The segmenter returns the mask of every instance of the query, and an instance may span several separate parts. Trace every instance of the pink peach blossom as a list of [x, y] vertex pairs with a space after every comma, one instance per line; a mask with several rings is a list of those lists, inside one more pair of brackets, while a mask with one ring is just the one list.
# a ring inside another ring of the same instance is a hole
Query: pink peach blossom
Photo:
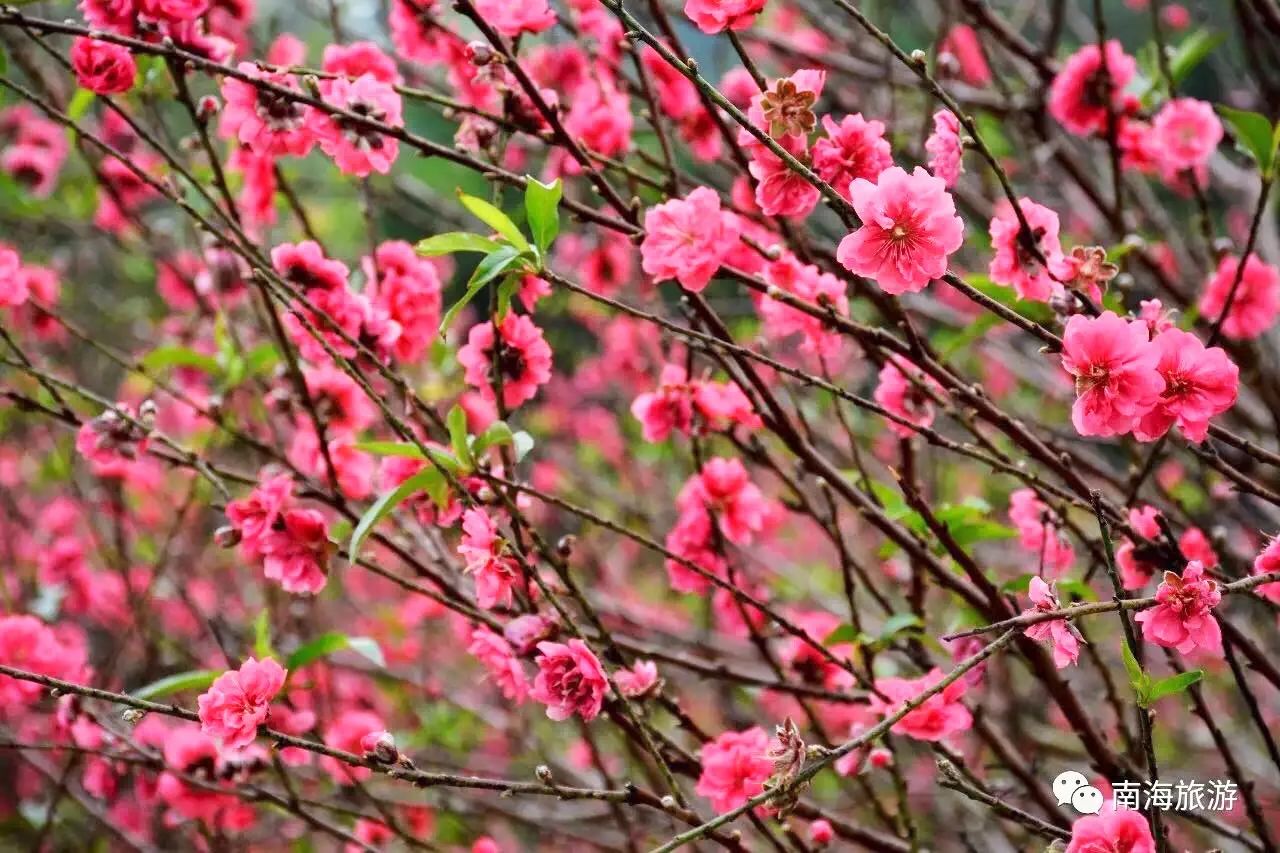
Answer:
[[875, 183], [860, 178], [853, 181], [850, 190], [853, 205], [863, 225], [839, 243], [837, 258], [851, 272], [871, 278], [890, 294], [917, 292], [946, 271], [948, 258], [963, 242], [963, 221], [955, 213], [954, 203], [943, 180], [932, 176], [919, 166], [910, 174], [895, 166], [882, 172]]
[[249, 746], [255, 739], [258, 727], [267, 721], [270, 702], [283, 686], [287, 672], [270, 657], [259, 662], [250, 656], [237, 671], [226, 671], [216, 679], [207, 691], [198, 697], [198, 708], [202, 731], [217, 740], [227, 749], [239, 749]]

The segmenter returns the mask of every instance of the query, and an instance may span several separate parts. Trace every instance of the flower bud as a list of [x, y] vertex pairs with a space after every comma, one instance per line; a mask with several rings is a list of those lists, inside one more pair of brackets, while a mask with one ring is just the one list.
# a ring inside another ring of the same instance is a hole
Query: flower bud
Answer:
[[236, 546], [242, 539], [240, 531], [229, 525], [224, 525], [215, 530], [214, 535], [214, 541], [217, 546], [224, 549]]
[[371, 759], [380, 763], [389, 764], [397, 762], [400, 755], [393, 736], [384, 730], [367, 733], [361, 740], [361, 746], [365, 759]]

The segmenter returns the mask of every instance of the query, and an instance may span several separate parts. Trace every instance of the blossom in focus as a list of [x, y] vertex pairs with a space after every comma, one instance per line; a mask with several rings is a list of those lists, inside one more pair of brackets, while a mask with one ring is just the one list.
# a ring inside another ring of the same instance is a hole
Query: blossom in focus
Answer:
[[699, 795], [708, 798], [716, 811], [722, 813], [736, 808], [763, 791], [764, 782], [773, 774], [774, 764], [767, 756], [769, 737], [763, 728], [753, 727], [742, 732], [728, 731], [703, 744], [699, 753], [702, 770], [695, 789]]
[[1140, 812], [1126, 809], [1113, 810], [1105, 807], [1099, 814], [1079, 817], [1072, 825], [1071, 837], [1064, 853], [1156, 853], [1156, 845], [1147, 820]]
[[79, 37], [74, 40], [70, 54], [71, 63], [80, 85], [84, 88], [101, 95], [121, 94], [132, 89], [137, 73], [136, 63], [130, 51], [122, 46], [86, 37]]
[[1128, 432], [1159, 403], [1165, 382], [1159, 371], [1160, 351], [1149, 342], [1147, 325], [1143, 322], [1125, 320], [1110, 310], [1097, 317], [1073, 315], [1064, 329], [1062, 354], [1063, 366], [1075, 379], [1077, 398], [1072, 410], [1072, 420], [1078, 432], [1085, 436], [1113, 436]]
[[[1052, 646], [1055, 665], [1060, 669], [1077, 663], [1079, 656], [1081, 639], [1072, 625], [1066, 619], [1055, 619], [1030, 625], [1023, 631], [1026, 636], [1035, 640], [1049, 640]], [[1031, 578], [1029, 594], [1033, 607], [1025, 611], [1023, 615], [1059, 610], [1061, 606], [1052, 583], [1046, 583], [1040, 576]]]
[[1066, 61], [1052, 83], [1048, 103], [1049, 113], [1070, 132], [1080, 136], [1106, 132], [1108, 110], [1106, 93], [1110, 92], [1110, 111], [1117, 116], [1123, 114], [1127, 105], [1124, 90], [1137, 74], [1137, 64], [1134, 58], [1126, 54], [1118, 41], [1108, 40], [1105, 46], [1105, 73], [1103, 65], [1104, 54], [1096, 43], [1085, 44]]
[[[960, 700], [969, 686], [964, 679], [957, 679], [931, 696], [918, 707], [906, 714], [891, 727], [891, 731], [924, 741], [939, 741], [970, 728], [973, 722], [972, 715]], [[870, 709], [879, 715], [888, 716], [896, 712], [906, 703], [915, 699], [942, 681], [945, 676], [940, 669], [935, 668], [927, 674], [915, 679], [895, 678], [877, 678], [875, 684], [877, 693], [870, 696]]]
[[954, 202], [942, 179], [930, 175], [919, 166], [910, 174], [895, 166], [883, 171], [875, 184], [862, 178], [854, 180], [850, 187], [851, 201], [863, 225], [842, 240], [837, 250], [837, 259], [850, 271], [873, 279], [889, 294], [917, 292], [946, 271], [948, 258], [963, 242], [963, 222], [955, 212]]
[[202, 731], [217, 740], [227, 749], [241, 749], [251, 744], [256, 737], [258, 726], [267, 721], [270, 703], [283, 685], [287, 672], [270, 657], [260, 662], [251, 657], [236, 671], [225, 672], [216, 679], [207, 691], [198, 697], [198, 710]]
[[1205, 576], [1205, 570], [1199, 562], [1189, 562], [1180, 576], [1172, 572], [1166, 572], [1156, 594], [1157, 603], [1154, 607], [1141, 611], [1133, 618], [1142, 625], [1144, 639], [1166, 648], [1173, 648], [1185, 655], [1199, 649], [1219, 656], [1222, 652], [1220, 626], [1211, 611], [1221, 601], [1221, 592], [1216, 581]]
[[1201, 296], [1198, 307], [1207, 319], [1217, 321], [1227, 307], [1227, 301], [1239, 273], [1240, 279], [1225, 319], [1221, 324], [1222, 334], [1231, 339], [1242, 340], [1257, 338], [1272, 327], [1280, 310], [1280, 269], [1263, 261], [1255, 254], [1250, 254], [1241, 275], [1237, 256], [1227, 255], [1223, 257]]
[[721, 203], [715, 191], [705, 187], [698, 187], [683, 199], [673, 199], [651, 208], [644, 216], [645, 239], [640, 245], [640, 264], [645, 273], [658, 280], [674, 278], [684, 287], [696, 293], [703, 289], [719, 268], [736, 237], [726, 226], [727, 221], [721, 214]]
[[608, 685], [607, 677], [598, 659], [580, 639], [572, 638], [565, 644], [550, 642], [540, 642], [537, 647], [540, 653], [536, 660], [539, 669], [529, 696], [547, 706], [546, 714], [551, 720], [562, 721], [576, 714], [586, 721], [591, 721], [599, 714]]
[[1157, 369], [1165, 381], [1165, 388], [1156, 406], [1142, 418], [1134, 428], [1134, 435], [1141, 441], [1154, 441], [1175, 425], [1188, 440], [1198, 443], [1205, 440], [1210, 419], [1230, 409], [1238, 396], [1239, 369], [1221, 347], [1206, 347], [1194, 334], [1171, 327], [1156, 337], [1151, 344], [1159, 353]]

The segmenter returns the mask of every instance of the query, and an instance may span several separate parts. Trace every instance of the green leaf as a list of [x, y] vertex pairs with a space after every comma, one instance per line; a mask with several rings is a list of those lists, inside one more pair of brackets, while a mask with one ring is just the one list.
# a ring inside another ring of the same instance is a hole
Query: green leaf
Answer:
[[520, 252], [529, 251], [530, 245], [517, 226], [508, 216], [495, 206], [483, 199], [459, 192], [459, 200], [467, 210], [502, 236], [514, 247]]
[[449, 411], [446, 420], [452, 448], [455, 456], [470, 468], [474, 467], [469, 440], [466, 411], [459, 405], [454, 405]]
[[915, 629], [923, 629], [924, 625], [916, 615], [911, 613], [896, 613], [887, 618], [879, 633], [879, 639], [883, 641], [891, 639], [904, 631]]
[[175, 367], [188, 367], [197, 369], [209, 374], [216, 375], [221, 372], [220, 365], [215, 357], [203, 354], [186, 347], [176, 346], [163, 346], [149, 352], [141, 361], [141, 366], [149, 372], [156, 372]]
[[416, 251], [419, 255], [430, 257], [469, 252], [488, 254], [499, 248], [501, 244], [489, 238], [476, 234], [465, 232], [450, 232], [425, 238], [416, 244]]
[[7, 73], [8, 65], [7, 54], [3, 47], [0, 47], [0, 74]]
[[439, 486], [435, 481], [443, 481], [443, 476], [437, 468], [428, 466], [422, 469], [411, 476], [390, 492], [383, 495], [376, 500], [361, 517], [353, 531], [348, 548], [348, 557], [350, 562], [355, 563], [358, 558], [360, 547], [376, 525], [381, 520], [401, 503], [416, 492], [438, 490]]
[[416, 445], [406, 442], [378, 441], [370, 441], [366, 442], [358, 442], [353, 445], [358, 450], [378, 456], [392, 456], [408, 458], [425, 459], [424, 455]]
[[510, 427], [505, 421], [497, 420], [492, 423], [482, 434], [474, 439], [471, 447], [471, 451], [475, 457], [480, 457], [491, 447], [514, 443], [514, 434]]
[[1126, 641], [1122, 647], [1124, 663], [1138, 705], [1143, 708], [1148, 708], [1152, 700], [1152, 677], [1142, 669]]
[[441, 321], [440, 332], [442, 336], [446, 333], [456, 316], [488, 283], [511, 267], [521, 256], [521, 251], [511, 246], [502, 246], [485, 256], [477, 266], [461, 299], [450, 307]]
[[176, 674], [165, 677], [144, 686], [133, 691], [131, 695], [139, 699], [153, 700], [157, 698], [188, 690], [205, 691], [221, 673], [209, 670], [196, 670]]
[[68, 104], [66, 111], [67, 117], [74, 121], [80, 120], [86, 113], [96, 97], [94, 92], [84, 88], [79, 88], [73, 96]]
[[244, 360], [246, 369], [250, 375], [266, 375], [279, 363], [280, 356], [274, 345], [268, 342], [264, 342], [251, 350]]
[[535, 243], [544, 255], [558, 235], [560, 226], [558, 208], [562, 193], [562, 183], [559, 178], [551, 184], [543, 184], [528, 175], [524, 199], [528, 224]]
[[1269, 178], [1272, 173], [1278, 133], [1270, 121], [1259, 113], [1218, 105], [1218, 111], [1230, 126], [1236, 138], [1238, 147], [1250, 156], [1257, 164], [1263, 176]]
[[506, 275], [499, 285], [497, 293], [496, 308], [492, 319], [496, 323], [502, 323], [510, 309], [511, 300], [522, 283], [522, 277], [517, 275]]
[[329, 632], [318, 637], [294, 651], [286, 661], [286, 668], [291, 674], [309, 663], [337, 652], [349, 649], [365, 657], [379, 667], [385, 667], [385, 659], [377, 642], [368, 637], [351, 637], [339, 632]]
[[254, 649], [255, 657], [259, 660], [275, 656], [271, 640], [269, 613], [264, 609], [254, 621]]
[[1155, 682], [1150, 687], [1148, 696], [1150, 703], [1162, 698], [1182, 692], [1203, 679], [1205, 671], [1198, 669], [1173, 675]]
[[859, 638], [859, 634], [851, 624], [845, 623], [840, 625], [828, 634], [824, 640], [823, 645], [828, 647], [845, 644], [856, 643]]
[[1169, 60], [1170, 77], [1175, 84], [1180, 83], [1225, 39], [1224, 34], [1211, 31], [1207, 29], [1199, 29], [1181, 41], [1175, 49]]

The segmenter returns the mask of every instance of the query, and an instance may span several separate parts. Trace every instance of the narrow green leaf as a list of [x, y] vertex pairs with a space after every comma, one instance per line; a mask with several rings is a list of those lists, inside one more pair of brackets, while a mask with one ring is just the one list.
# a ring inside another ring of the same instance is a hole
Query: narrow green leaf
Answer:
[[520, 250], [510, 246], [501, 246], [483, 259], [477, 266], [461, 299], [450, 307], [441, 321], [440, 332], [442, 336], [446, 333], [459, 312], [491, 281], [513, 265], [520, 257]]
[[416, 244], [416, 252], [421, 256], [432, 257], [467, 252], [488, 254], [499, 248], [501, 244], [489, 238], [476, 234], [465, 232], [450, 232], [425, 238]]
[[351, 637], [340, 632], [328, 632], [295, 650], [286, 661], [286, 669], [291, 673], [319, 659], [348, 649], [361, 655], [380, 667], [385, 667], [385, 657], [376, 641], [368, 637]]
[[502, 236], [514, 247], [522, 252], [530, 250], [530, 245], [514, 222], [498, 208], [485, 200], [460, 192], [459, 200], [467, 210]]
[[194, 690], [205, 691], [221, 673], [209, 670], [197, 670], [179, 673], [165, 677], [132, 691], [131, 695], [139, 699], [154, 700], [160, 697], [183, 691]]
[[1203, 679], [1204, 671], [1198, 669], [1176, 674], [1157, 681], [1149, 689], [1149, 701], [1153, 702], [1161, 698], [1183, 692]]
[[528, 176], [524, 199], [528, 224], [535, 243], [544, 255], [558, 235], [560, 226], [558, 207], [562, 194], [562, 183], [559, 178], [551, 184], [544, 184]]
[[456, 457], [469, 467], [474, 467], [468, 437], [469, 438], [466, 411], [459, 405], [454, 405], [448, 413], [446, 420], [452, 448]]
[[1169, 61], [1170, 76], [1175, 84], [1182, 82], [1216, 47], [1224, 41], [1226, 35], [1205, 29], [1199, 29], [1181, 41], [1174, 51]]
[[416, 445], [406, 442], [378, 441], [369, 441], [367, 442], [358, 442], [353, 445], [358, 450], [378, 456], [391, 456], [421, 459], [426, 458]]
[[1133, 653], [1127, 642], [1122, 644], [1122, 654], [1125, 667], [1131, 684], [1137, 687], [1142, 681], [1145, 676], [1145, 674]]
[[149, 372], [156, 372], [175, 367], [190, 367], [215, 376], [221, 372], [220, 366], [216, 358], [185, 347], [177, 346], [163, 346], [150, 351], [141, 361], [141, 366]]
[[858, 633], [851, 624], [845, 623], [840, 625], [828, 634], [824, 640], [823, 645], [828, 647], [853, 643], [857, 642], [858, 638]]
[[472, 454], [477, 458], [481, 456], [488, 450], [496, 446], [514, 443], [514, 434], [509, 425], [504, 421], [498, 420], [489, 425], [481, 435], [475, 438], [471, 448]]
[[80, 120], [86, 113], [96, 97], [94, 92], [84, 88], [79, 88], [73, 96], [66, 109], [67, 117], [74, 121]]
[[1256, 162], [1262, 174], [1268, 178], [1271, 174], [1276, 147], [1277, 133], [1271, 122], [1261, 114], [1219, 105], [1218, 111], [1230, 126], [1236, 138], [1238, 146]]
[[891, 639], [901, 632], [912, 629], [920, 629], [924, 627], [921, 621], [914, 613], [896, 613], [887, 618], [880, 632], [879, 639], [883, 641]]
[[432, 467], [426, 467], [412, 475], [393, 490], [378, 498], [361, 517], [353, 531], [348, 548], [349, 561], [353, 563], [357, 561], [361, 546], [378, 522], [414, 493], [426, 489], [433, 477], [437, 478], [441, 477], [440, 472]]
[[275, 656], [272, 646], [268, 611], [264, 609], [259, 614], [254, 623], [254, 653], [256, 658], [260, 660]]

